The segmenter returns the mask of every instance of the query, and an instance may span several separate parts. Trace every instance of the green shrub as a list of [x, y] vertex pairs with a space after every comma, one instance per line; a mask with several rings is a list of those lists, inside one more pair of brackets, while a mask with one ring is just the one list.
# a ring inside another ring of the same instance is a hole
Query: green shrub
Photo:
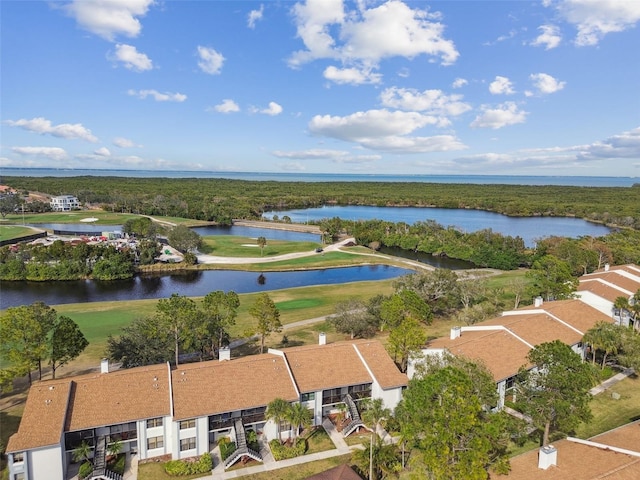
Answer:
[[83, 479], [89, 476], [90, 476], [93, 471], [93, 466], [89, 461], [82, 463], [79, 469], [78, 478]]
[[307, 447], [305, 439], [298, 438], [293, 446], [283, 445], [276, 439], [272, 440], [269, 444], [272, 453], [276, 461], [293, 458], [302, 455], [306, 452]]
[[109, 469], [115, 473], [122, 475], [124, 474], [126, 458], [126, 455], [122, 454], [117, 456], [117, 458], [113, 463], [109, 465]]
[[220, 450], [221, 457], [223, 461], [227, 459], [237, 448], [236, 443], [230, 441], [229, 437], [224, 437], [224, 439], [220, 439], [218, 443]]
[[168, 475], [176, 476], [206, 473], [211, 471], [213, 467], [213, 462], [210, 454], [204, 453], [197, 461], [179, 460], [173, 460], [165, 463], [165, 470]]

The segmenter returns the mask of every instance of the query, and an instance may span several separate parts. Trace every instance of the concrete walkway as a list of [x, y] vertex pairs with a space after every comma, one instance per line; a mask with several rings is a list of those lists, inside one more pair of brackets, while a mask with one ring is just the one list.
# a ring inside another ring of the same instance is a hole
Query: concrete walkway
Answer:
[[589, 391], [590, 395], [596, 395], [610, 388], [617, 383], [622, 380], [634, 374], [634, 370], [632, 368], [628, 368], [617, 374], [603, 382]]

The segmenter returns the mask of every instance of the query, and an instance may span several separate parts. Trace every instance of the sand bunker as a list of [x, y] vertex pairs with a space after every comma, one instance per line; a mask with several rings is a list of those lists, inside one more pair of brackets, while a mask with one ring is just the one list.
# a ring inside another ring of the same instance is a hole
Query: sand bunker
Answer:
[[87, 218], [81, 219], [78, 221], [87, 223], [94, 222], [98, 221], [98, 218], [93, 217], [89, 217]]

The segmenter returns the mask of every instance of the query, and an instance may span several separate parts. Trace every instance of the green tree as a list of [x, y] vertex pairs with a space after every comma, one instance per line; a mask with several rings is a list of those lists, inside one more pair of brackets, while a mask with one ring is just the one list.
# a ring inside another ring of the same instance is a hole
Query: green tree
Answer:
[[600, 321], [585, 333], [582, 340], [584, 344], [589, 344], [591, 348], [592, 358], [592, 363], [595, 364], [597, 349], [603, 352], [601, 368], [604, 369], [608, 355], [617, 353], [622, 343], [622, 327], [613, 324], [609, 322]]
[[218, 290], [208, 293], [203, 300], [203, 308], [204, 318], [199, 327], [204, 330], [211, 340], [212, 344], [211, 348], [213, 352], [217, 346], [218, 351], [229, 338], [229, 330], [235, 323], [238, 313], [238, 309], [240, 305], [240, 299], [236, 292], [232, 291], [226, 292]]
[[19, 196], [12, 194], [7, 194], [5, 195], [0, 195], [0, 216], [5, 219], [7, 214], [13, 214], [21, 203]]
[[290, 406], [287, 413], [286, 418], [294, 428], [294, 440], [300, 433], [300, 429], [304, 429], [312, 424], [312, 412], [301, 403], [295, 403]]
[[402, 468], [397, 447], [393, 444], [384, 444], [380, 442], [365, 444], [363, 449], [355, 449], [352, 455], [353, 461], [363, 472], [367, 472], [368, 478], [372, 480], [381, 479], [396, 475], [400, 472]]
[[414, 291], [407, 289], [402, 289], [383, 302], [380, 307], [381, 325], [381, 331], [386, 327], [393, 328], [397, 326], [405, 319], [411, 318], [429, 325], [431, 323], [432, 315], [429, 305]]
[[272, 299], [271, 299], [267, 293], [260, 293], [248, 312], [257, 322], [255, 328], [255, 332], [260, 335], [261, 341], [261, 348], [260, 353], [264, 353], [265, 340], [268, 335], [275, 332], [281, 332], [282, 326], [280, 319], [280, 313]]
[[458, 276], [454, 271], [446, 269], [439, 268], [431, 271], [412, 274], [403, 276], [396, 280], [393, 284], [396, 291], [407, 290], [411, 290], [418, 294], [429, 306], [431, 310], [434, 314], [440, 314], [449, 312], [460, 305], [458, 280]]
[[183, 225], [178, 225], [170, 230], [167, 235], [169, 244], [178, 250], [183, 253], [199, 248], [201, 246], [202, 240], [199, 234], [191, 229]]
[[281, 423], [288, 418], [291, 406], [287, 401], [281, 398], [276, 398], [269, 403], [265, 411], [265, 418], [274, 422], [276, 426], [277, 434], [279, 440], [282, 445], [283, 442], [281, 436]]
[[51, 337], [51, 346], [49, 354], [49, 360], [52, 371], [52, 378], [55, 378], [56, 370], [70, 361], [78, 357], [87, 346], [88, 342], [76, 323], [70, 318], [66, 316], [59, 316], [53, 326]]
[[528, 359], [533, 368], [522, 366], [517, 377], [516, 387], [517, 397], [523, 413], [531, 417], [533, 426], [541, 432], [542, 447], [548, 445], [550, 432], [554, 431], [571, 432], [580, 422], [587, 421], [591, 418], [589, 403], [592, 397], [589, 392], [594, 380], [590, 366], [586, 363], [570, 347], [559, 340], [541, 344], [529, 352]]
[[350, 299], [345, 301], [339, 302], [335, 305], [335, 313], [328, 318], [329, 323], [333, 324], [337, 332], [350, 335], [350, 339], [359, 338], [369, 338], [375, 335], [377, 328], [377, 319], [369, 311], [365, 302], [357, 299]]
[[192, 329], [200, 318], [200, 314], [194, 301], [187, 297], [174, 293], [168, 298], [159, 300], [156, 309], [156, 317], [158, 321], [167, 331], [171, 332], [174, 342], [175, 365], [179, 365], [179, 353], [181, 344], [190, 344], [193, 340], [193, 334]]
[[618, 362], [622, 365], [629, 368], [633, 368], [636, 372], [640, 371], [640, 336], [634, 330], [626, 329], [623, 333], [620, 351], [617, 356]]
[[547, 301], [571, 298], [576, 290], [578, 285], [578, 280], [572, 276], [570, 266], [565, 262], [551, 255], [545, 255], [533, 263], [531, 270], [526, 274], [532, 281], [532, 288], [534, 296], [539, 295], [543, 296]]
[[399, 325], [391, 330], [386, 348], [402, 372], [406, 373], [408, 361], [411, 355], [420, 352], [421, 348], [426, 344], [427, 337], [426, 333], [415, 318], [405, 318]]
[[259, 236], [257, 239], [257, 245], [259, 246], [261, 253], [261, 257], [263, 254], [264, 247], [267, 245], [267, 239], [263, 236]]
[[[374, 399], [370, 399], [363, 400], [360, 404], [363, 409], [362, 414], [362, 419], [371, 426], [371, 432], [368, 452], [369, 456], [367, 464], [370, 479], [384, 478], [384, 473], [390, 466], [392, 471], [399, 463], [397, 457], [398, 457], [395, 445], [392, 450], [388, 449], [382, 449], [383, 445], [382, 439], [379, 434], [379, 430], [383, 427], [391, 415], [391, 411], [384, 407], [383, 399], [378, 398]], [[392, 458], [388, 457], [390, 453]], [[356, 462], [359, 457], [356, 456]]]
[[79, 462], [87, 462], [93, 466], [93, 464], [91, 461], [92, 448], [86, 440], [83, 440], [80, 445], [75, 448], [72, 453], [74, 461]]
[[[46, 309], [40, 301], [30, 306], [9, 307], [0, 317], [0, 352], [2, 357], [11, 363], [13, 372], [23, 372], [28, 373], [29, 385], [32, 381], [31, 370], [39, 365], [48, 354], [48, 336], [51, 327], [49, 323], [50, 311], [45, 315]], [[46, 322], [41, 320], [40, 316], [47, 318]]]
[[159, 324], [155, 316], [151, 315], [134, 319], [131, 324], [122, 328], [122, 334], [118, 337], [109, 336], [107, 340], [106, 356], [114, 361], [122, 363], [123, 368], [129, 368], [167, 362], [171, 361], [175, 355], [173, 338], [170, 331]]
[[508, 464], [507, 447], [510, 436], [509, 421], [503, 412], [491, 413], [476, 392], [487, 390], [491, 385], [495, 391], [495, 384], [491, 378], [487, 386], [482, 387], [474, 384], [474, 380], [465, 369], [450, 365], [438, 367], [428, 375], [418, 375], [411, 380], [396, 411], [396, 417], [400, 425], [401, 435], [414, 449], [411, 461], [413, 471], [421, 478], [440, 479], [487, 479], [489, 466], [499, 466], [502, 472]]

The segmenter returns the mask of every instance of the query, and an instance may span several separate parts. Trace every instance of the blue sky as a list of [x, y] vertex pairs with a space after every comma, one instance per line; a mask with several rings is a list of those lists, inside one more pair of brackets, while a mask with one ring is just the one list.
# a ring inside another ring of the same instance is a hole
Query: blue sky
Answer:
[[0, 2], [1, 121], [0, 167], [186, 170], [309, 173], [569, 175], [640, 177], [640, 0], [454, 1], [375, 1], [371, 0], [241, 1], [82, 0], [49, 2], [4, 0]]

